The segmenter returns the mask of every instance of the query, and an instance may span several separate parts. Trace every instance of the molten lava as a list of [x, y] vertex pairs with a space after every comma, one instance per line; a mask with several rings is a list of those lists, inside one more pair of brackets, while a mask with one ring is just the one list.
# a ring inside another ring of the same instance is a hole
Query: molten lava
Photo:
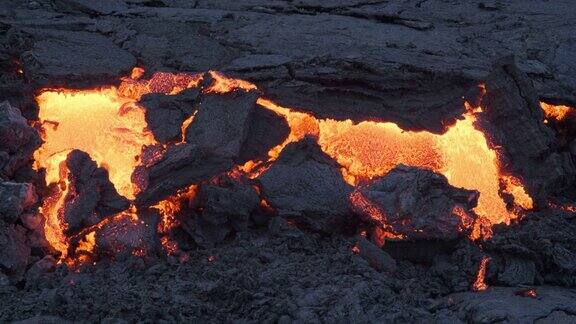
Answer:
[[[476, 118], [482, 113], [481, 107], [466, 106], [468, 112], [442, 135], [425, 132], [405, 131], [393, 123], [368, 121], [357, 123], [347, 120], [318, 119], [310, 114], [284, 107], [260, 97], [257, 102], [261, 109], [267, 109], [285, 118], [291, 131], [284, 142], [270, 150], [265, 160], [249, 161], [237, 169], [250, 177], [255, 178], [274, 161], [286, 145], [310, 135], [317, 137], [322, 150], [342, 165], [342, 175], [349, 184], [356, 185], [384, 175], [399, 164], [427, 168], [445, 175], [451, 185], [480, 191], [480, 197], [475, 212], [488, 224], [508, 223], [517, 217], [517, 209], [509, 209], [501, 195], [506, 194], [514, 198], [514, 207], [528, 209], [532, 208], [532, 200], [517, 178], [501, 173], [497, 153], [489, 145], [483, 132], [475, 127]], [[237, 89], [252, 90], [257, 88], [250, 82], [228, 78], [216, 72], [209, 72], [209, 77], [199, 74], [157, 72], [145, 80], [143, 69], [135, 68], [130, 76], [122, 79], [120, 86], [87, 90], [43, 89], [37, 97], [44, 142], [34, 155], [36, 169], [46, 168], [46, 184], [59, 184], [58, 189], [44, 201], [42, 212], [46, 219], [46, 237], [55, 249], [65, 255], [68, 248], [67, 239], [64, 235], [66, 224], [61, 221], [64, 197], [68, 188], [65, 171], [60, 166], [70, 149], [78, 149], [88, 153], [100, 166], [107, 169], [112, 183], [121, 195], [132, 200], [139, 189], [132, 183], [132, 173], [140, 161], [143, 146], [158, 144], [147, 127], [144, 108], [138, 105], [138, 101], [144, 94], [153, 93], [176, 94], [188, 88], [200, 86], [203, 79], [211, 79], [212, 83], [204, 88], [203, 92], [224, 93]], [[159, 202], [156, 206], [163, 218], [158, 228], [167, 249], [175, 249], [165, 234], [178, 223], [174, 217], [185, 199], [193, 199], [195, 190], [191, 189]], [[350, 199], [356, 208], [385, 224], [385, 216], [365, 198], [353, 194]], [[195, 119], [192, 115], [182, 124], [183, 142], [185, 130]], [[82, 245], [82, 250], [94, 245], [89, 236]], [[391, 233], [383, 233], [387, 237], [400, 238]], [[474, 235], [480, 236], [481, 228], [477, 227]]]
[[562, 121], [566, 119], [572, 110], [573, 111], [575, 110], [574, 109], [568, 106], [564, 105], [554, 105], [543, 102], [540, 103], [540, 104], [545, 116], [545, 119], [548, 120], [552, 119], [558, 121]]
[[479, 267], [473, 287], [472, 287], [474, 291], [481, 291], [485, 290], [489, 287], [488, 286], [485, 281], [486, 269], [487, 265], [490, 260], [490, 258], [485, 256], [481, 259]]

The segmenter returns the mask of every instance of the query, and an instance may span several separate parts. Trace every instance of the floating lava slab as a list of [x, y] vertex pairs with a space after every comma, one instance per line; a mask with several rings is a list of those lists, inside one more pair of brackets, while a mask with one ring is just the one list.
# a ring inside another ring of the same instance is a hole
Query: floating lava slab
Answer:
[[[46, 170], [46, 183], [63, 195], [71, 185], [61, 164], [70, 150], [81, 150], [108, 172], [111, 183], [119, 194], [134, 204], [129, 215], [134, 219], [148, 207], [156, 208], [161, 214], [159, 232], [165, 234], [176, 224], [174, 214], [182, 209], [184, 201], [191, 205], [196, 193], [192, 189], [223, 173], [234, 172], [263, 185], [257, 190], [262, 205], [271, 206], [277, 213], [297, 218], [316, 230], [331, 232], [334, 225], [367, 210], [354, 204], [374, 205], [369, 196], [360, 202], [354, 197], [353, 186], [369, 186], [376, 179], [386, 175], [400, 164], [426, 169], [443, 175], [450, 186], [478, 192], [476, 207], [465, 202], [461, 207], [471, 220], [465, 227], [470, 228], [477, 219], [486, 224], [508, 224], [519, 217], [521, 211], [533, 208], [531, 195], [546, 196], [547, 189], [559, 183], [558, 177], [544, 181], [534, 164], [542, 158], [548, 159], [544, 166], [557, 170], [556, 174], [568, 176], [564, 183], [572, 182], [574, 171], [554, 149], [553, 139], [547, 135], [542, 112], [536, 113], [533, 96], [526, 102], [519, 102], [518, 95], [533, 92], [528, 84], [511, 82], [523, 78], [519, 73], [508, 73], [511, 63], [496, 67], [494, 74], [480, 89], [482, 96], [477, 102], [465, 103], [465, 114], [442, 134], [405, 130], [390, 122], [319, 119], [304, 111], [279, 106], [258, 93], [255, 85], [242, 80], [228, 78], [215, 72], [195, 74], [157, 72], [145, 79], [143, 69], [135, 68], [130, 77], [123, 78], [119, 86], [87, 90], [43, 89], [37, 98], [44, 144], [34, 153], [35, 166]], [[545, 149], [533, 144], [534, 149], [509, 149], [520, 140], [512, 125], [506, 122], [506, 114], [520, 114], [525, 109], [532, 112], [523, 121], [532, 127], [524, 142], [543, 135]], [[49, 231], [50, 224], [60, 223], [70, 206], [57, 200], [47, 200], [42, 211]], [[58, 251], [69, 250], [67, 238], [48, 238]], [[403, 237], [419, 238], [408, 231], [429, 230], [429, 227], [402, 227]], [[453, 212], [454, 205], [446, 204], [458, 226], [462, 227], [462, 212]], [[315, 154], [300, 154], [295, 146], [316, 147]], [[208, 227], [207, 216], [206, 212], [198, 212], [196, 217]], [[513, 110], [501, 112], [509, 106], [507, 100], [516, 100]], [[499, 95], [509, 99], [499, 99], [490, 93], [492, 87]], [[320, 171], [320, 165], [328, 166], [330, 174]], [[214, 199], [204, 189], [204, 201]], [[384, 208], [379, 212], [394, 213], [394, 208]], [[203, 234], [189, 228], [191, 236]], [[456, 237], [450, 230], [446, 237]], [[484, 129], [490, 129], [490, 137], [485, 133]], [[331, 222], [334, 215], [339, 221]]]

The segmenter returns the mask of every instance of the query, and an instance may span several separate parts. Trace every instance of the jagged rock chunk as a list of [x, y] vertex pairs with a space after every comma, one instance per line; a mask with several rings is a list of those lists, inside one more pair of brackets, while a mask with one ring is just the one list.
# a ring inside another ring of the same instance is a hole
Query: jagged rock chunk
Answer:
[[189, 125], [186, 131], [186, 142], [196, 145], [205, 151], [234, 159], [238, 159], [240, 155], [242, 147], [248, 135], [252, 120], [258, 96], [257, 92], [251, 91], [236, 90], [225, 94], [211, 93], [204, 95], [201, 99], [199, 107], [193, 122]]
[[0, 217], [12, 224], [22, 213], [24, 211], [32, 207], [37, 202], [37, 198], [33, 184], [24, 183], [0, 182]]
[[5, 273], [16, 280], [18, 280], [23, 274], [26, 268], [30, 254], [30, 248], [26, 242], [26, 237], [24, 228], [16, 225], [9, 225], [0, 219], [0, 271]]
[[[447, 179], [443, 176], [428, 170], [400, 165], [382, 177], [365, 186], [361, 186], [358, 190], [377, 209], [383, 219], [372, 219], [389, 227], [393, 232], [411, 240], [424, 239], [438, 239], [447, 240], [454, 239], [461, 235], [462, 231], [471, 226], [476, 215], [470, 210], [476, 206], [479, 192], [449, 186]], [[365, 213], [365, 209], [358, 209], [359, 214]]]
[[83, 228], [97, 223], [105, 217], [128, 208], [128, 200], [118, 194], [114, 186], [108, 178], [108, 172], [103, 168], [99, 168], [87, 153], [77, 150], [73, 150], [68, 155], [66, 162], [68, 173], [69, 186], [65, 201], [64, 220], [67, 224], [67, 234], [71, 234], [76, 232]]
[[249, 133], [242, 148], [240, 156], [240, 163], [251, 160], [259, 159], [266, 160], [268, 151], [272, 148], [282, 143], [288, 136], [290, 132], [290, 129], [285, 119], [268, 109], [259, 108], [254, 111], [252, 123], [249, 129]]
[[199, 90], [194, 88], [185, 90], [176, 95], [167, 95], [159, 93], [154, 93], [143, 96], [139, 103], [146, 108], [145, 118], [148, 126], [158, 141], [162, 143], [167, 143], [171, 141], [180, 141], [182, 138], [182, 126], [185, 120], [191, 116], [195, 109], [196, 100], [199, 94]]
[[346, 222], [350, 210], [349, 197], [352, 189], [343, 179], [339, 171], [341, 167], [321, 150], [314, 138], [308, 137], [301, 141], [287, 145], [272, 166], [259, 177], [262, 186], [263, 194], [273, 208], [277, 210], [279, 214], [292, 218], [309, 226], [313, 229], [326, 232], [335, 232], [339, 230], [341, 225]]
[[22, 33], [29, 35], [31, 42], [30, 48], [23, 48], [24, 54], [20, 59], [29, 79], [36, 84], [46, 84], [52, 86], [59, 84], [70, 86], [70, 84], [87, 85], [96, 81], [103, 81], [108, 82], [115, 79], [119, 76], [127, 74], [136, 63], [135, 57], [128, 52], [120, 48], [104, 35], [82, 31], [69, 31], [41, 28], [25, 28]]
[[230, 159], [216, 155], [210, 152], [205, 152], [196, 145], [188, 144], [170, 145], [160, 159], [152, 163], [148, 166], [139, 166], [135, 172], [139, 180], [141, 192], [137, 195], [136, 202], [139, 205], [150, 205], [163, 199], [181, 189], [187, 186], [210, 178], [231, 168], [232, 164]]
[[0, 104], [0, 177], [10, 177], [18, 169], [26, 164], [30, 160], [32, 155], [36, 148], [40, 146], [41, 142], [38, 132], [27, 124], [26, 120], [22, 115], [19, 109], [15, 108], [6, 101]]
[[529, 192], [538, 204], [543, 204], [547, 195], [551, 193], [558, 193], [573, 185], [576, 178], [576, 169], [568, 152], [557, 152], [558, 144], [551, 129], [544, 124], [544, 116], [538, 101], [538, 95], [530, 80], [516, 65], [512, 57], [501, 60], [496, 64], [494, 69], [485, 82], [487, 92], [481, 103], [483, 111], [480, 115], [480, 123], [490, 136], [490, 140], [493, 146], [498, 148], [503, 152], [502, 157], [508, 160], [501, 164], [509, 167], [509, 171], [522, 177]]
[[215, 181], [218, 183], [212, 183], [200, 185], [193, 207], [194, 211], [193, 215], [195, 220], [193, 231], [189, 230], [197, 243], [203, 246], [211, 246], [224, 240], [228, 234], [234, 231], [242, 231], [247, 228], [250, 216], [259, 207], [259, 196], [255, 189], [250, 185], [239, 179], [222, 176]]

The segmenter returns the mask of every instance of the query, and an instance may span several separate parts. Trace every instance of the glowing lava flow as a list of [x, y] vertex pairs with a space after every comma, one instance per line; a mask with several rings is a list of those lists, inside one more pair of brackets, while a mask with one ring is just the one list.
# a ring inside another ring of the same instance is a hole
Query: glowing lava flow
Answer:
[[[366, 121], [356, 124], [349, 120], [318, 119], [311, 115], [278, 105], [261, 97], [257, 102], [260, 107], [268, 109], [285, 118], [290, 128], [290, 133], [283, 143], [271, 149], [265, 161], [250, 161], [237, 168], [251, 177], [255, 177], [274, 161], [285, 146], [308, 135], [316, 136], [322, 149], [343, 166], [342, 173], [346, 181], [353, 185], [384, 175], [399, 164], [428, 168], [445, 175], [453, 186], [479, 190], [480, 198], [476, 212], [491, 224], [506, 223], [517, 217], [515, 212], [509, 210], [501, 196], [501, 191], [514, 197], [515, 204], [523, 208], [531, 208], [532, 202], [518, 179], [501, 173], [496, 152], [488, 146], [485, 135], [474, 126], [478, 114], [482, 113], [480, 107], [468, 107], [465, 115], [441, 135], [424, 132], [404, 131], [394, 123]], [[65, 178], [58, 166], [70, 149], [79, 149], [88, 153], [98, 164], [109, 171], [111, 181], [121, 195], [133, 200], [136, 190], [130, 178], [139, 161], [143, 146], [158, 143], [147, 129], [144, 111], [136, 102], [144, 95], [150, 93], [176, 94], [185, 89], [198, 86], [205, 76], [197, 74], [157, 72], [148, 79], [142, 79], [144, 71], [136, 67], [130, 77], [124, 78], [119, 86], [88, 90], [45, 89], [38, 94], [39, 118], [42, 125], [44, 143], [34, 154], [36, 168], [46, 168], [46, 180], [47, 184], [60, 183], [62, 187], [60, 194], [46, 200], [42, 210], [46, 218], [46, 236], [55, 249], [62, 251], [67, 247], [62, 240], [63, 226], [59, 216], [66, 187]], [[228, 78], [211, 70], [212, 84], [203, 92], [226, 93], [238, 88], [246, 90], [256, 89], [255, 85], [246, 81]], [[177, 196], [173, 202], [169, 199], [154, 206], [162, 212], [163, 221], [158, 231], [165, 233], [174, 225], [172, 217], [180, 200]], [[191, 115], [182, 125], [183, 132], [194, 119]]]
[[544, 102], [540, 102], [541, 107], [544, 113], [546, 120], [553, 119], [557, 121], [562, 121], [566, 119], [570, 113], [570, 112], [574, 110], [574, 109], [568, 106], [562, 105], [556, 105], [548, 104]]

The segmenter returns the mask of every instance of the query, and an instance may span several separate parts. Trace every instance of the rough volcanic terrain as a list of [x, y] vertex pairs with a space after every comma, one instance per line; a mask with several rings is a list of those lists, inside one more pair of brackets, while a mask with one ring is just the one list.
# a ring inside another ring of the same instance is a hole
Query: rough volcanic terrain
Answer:
[[576, 105], [576, 2], [569, 0], [473, 0], [104, 0], [1, 0], [0, 5], [0, 322], [32, 323], [101, 322], [255, 322], [286, 323], [379, 322], [576, 323]]

